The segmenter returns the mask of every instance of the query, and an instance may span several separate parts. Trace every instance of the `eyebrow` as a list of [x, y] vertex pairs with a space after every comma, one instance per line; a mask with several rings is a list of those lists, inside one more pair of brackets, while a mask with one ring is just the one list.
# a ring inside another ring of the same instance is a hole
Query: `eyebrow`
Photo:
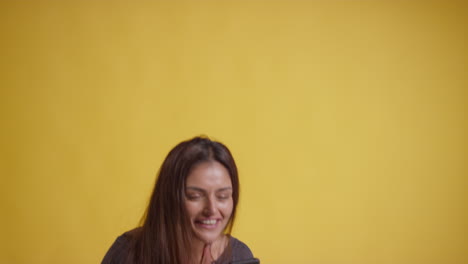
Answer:
[[[188, 186], [188, 187], [185, 188], [188, 189], [197, 191], [201, 192], [205, 192], [207, 191], [201, 188], [192, 186]], [[230, 190], [232, 190], [232, 187], [223, 187], [225, 188], [221, 188], [217, 190], [216, 191], [216, 192], [220, 192]]]

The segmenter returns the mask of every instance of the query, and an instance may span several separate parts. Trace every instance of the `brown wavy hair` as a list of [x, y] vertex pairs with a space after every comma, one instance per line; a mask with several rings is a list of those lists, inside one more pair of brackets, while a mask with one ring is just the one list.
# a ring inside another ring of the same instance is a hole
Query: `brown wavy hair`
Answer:
[[[239, 195], [239, 184], [237, 167], [231, 153], [227, 147], [221, 143], [204, 136], [199, 136], [180, 143], [171, 150], [165, 159], [159, 171], [155, 186], [150, 199], [149, 204], [141, 220], [141, 228], [134, 234], [127, 262], [142, 264], [183, 264], [190, 263], [191, 242], [194, 238], [189, 219], [184, 205], [186, 180], [192, 168], [200, 163], [210, 161], [216, 161], [223, 165], [229, 173], [232, 184], [233, 211], [230, 219], [223, 233], [230, 235], [234, 222]], [[229, 245], [226, 250], [230, 250]]]

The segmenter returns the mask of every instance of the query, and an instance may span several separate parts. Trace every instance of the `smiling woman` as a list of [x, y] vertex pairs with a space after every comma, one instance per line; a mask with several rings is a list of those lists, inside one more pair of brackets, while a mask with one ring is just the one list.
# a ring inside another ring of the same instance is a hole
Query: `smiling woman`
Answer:
[[142, 226], [125, 233], [118, 237], [105, 256], [102, 263], [107, 264], [127, 263], [156, 264], [170, 263], [181, 264], [210, 263], [225, 264], [254, 258], [251, 251], [245, 244], [230, 235], [234, 221], [239, 195], [239, 182], [236, 164], [228, 148], [223, 144], [204, 137], [196, 137], [190, 140], [182, 142], [172, 149], [162, 164], [150, 202], [145, 214]]
[[186, 197], [185, 204], [195, 236], [202, 241], [209, 243], [216, 241], [220, 234], [227, 225], [233, 210], [232, 187], [231, 180], [228, 172], [225, 167], [218, 162], [214, 161], [207, 161], [195, 166], [189, 175], [186, 182]]

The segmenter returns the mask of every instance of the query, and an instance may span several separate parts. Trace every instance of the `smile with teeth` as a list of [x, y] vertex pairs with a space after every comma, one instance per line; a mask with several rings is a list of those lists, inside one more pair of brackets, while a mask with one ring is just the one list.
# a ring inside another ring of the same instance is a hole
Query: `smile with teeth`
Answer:
[[218, 220], [214, 219], [203, 219], [205, 220], [200, 220], [196, 221], [197, 224], [207, 227], [213, 227], [217, 224]]
[[200, 221], [204, 224], [213, 225], [214, 224], [218, 221], [214, 219], [210, 219], [212, 220], [206, 220]]

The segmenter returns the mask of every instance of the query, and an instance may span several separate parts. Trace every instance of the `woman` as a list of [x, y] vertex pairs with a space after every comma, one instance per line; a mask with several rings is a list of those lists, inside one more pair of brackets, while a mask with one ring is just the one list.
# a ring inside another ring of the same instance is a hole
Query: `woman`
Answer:
[[239, 183], [237, 169], [233, 158], [228, 148], [219, 142], [213, 141], [205, 137], [197, 137], [179, 144], [171, 150], [162, 165], [147, 209], [142, 219], [142, 226], [119, 236], [107, 253], [102, 262], [104, 264], [130, 263], [147, 264], [189, 264], [210, 263], [223, 264], [253, 258], [251, 251], [245, 244], [230, 235], [234, 221], [239, 195]]

